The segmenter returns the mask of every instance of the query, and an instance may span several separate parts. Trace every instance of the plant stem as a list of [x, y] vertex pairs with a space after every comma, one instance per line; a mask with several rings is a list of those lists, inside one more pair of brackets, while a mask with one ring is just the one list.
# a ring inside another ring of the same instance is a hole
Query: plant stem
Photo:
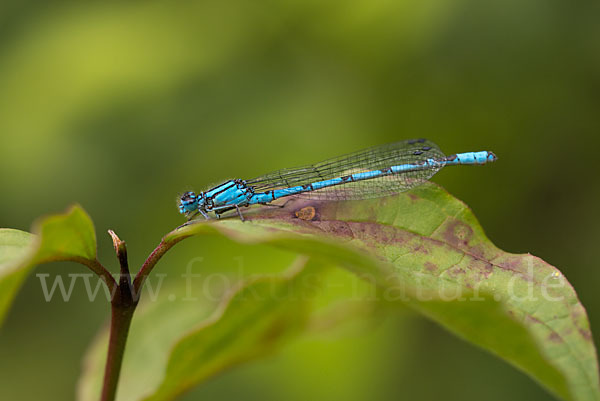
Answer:
[[111, 301], [111, 321], [108, 351], [102, 392], [101, 401], [113, 401], [115, 397], [127, 339], [130, 326], [137, 304], [137, 296], [135, 300], [132, 291], [131, 279], [128, 264], [126, 247], [125, 242], [121, 241], [113, 231], [109, 230], [120, 265], [120, 278], [115, 292]]
[[97, 260], [91, 260], [84, 258], [80, 258], [76, 257], [69, 260], [71, 260], [86, 266], [93, 272], [99, 276], [106, 284], [109, 290], [109, 294], [114, 294], [117, 288], [117, 283], [109, 271]]
[[[113, 231], [109, 229], [120, 265], [120, 278], [118, 283], [113, 279], [113, 283], [107, 283], [116, 287], [111, 303], [111, 321], [108, 352], [102, 391], [101, 401], [114, 401], [116, 394], [126, 343], [131, 322], [136, 308], [143, 283], [160, 258], [174, 245], [186, 237], [179, 238], [171, 241], [162, 240], [160, 243], [146, 260], [132, 283], [131, 276], [129, 272], [125, 242], [121, 241]], [[110, 281], [105, 276], [105, 281]]]
[[113, 401], [115, 398], [122, 362], [130, 324], [135, 310], [135, 304], [130, 304], [127, 308], [113, 303], [111, 309], [111, 318], [110, 335], [107, 359], [105, 369], [105, 373], [101, 398], [101, 401]]
[[133, 292], [138, 298], [145, 280], [148, 276], [160, 258], [172, 247], [179, 242], [188, 237], [181, 237], [171, 241], [167, 241], [163, 238], [157, 247], [153, 251], [143, 264], [136, 276], [133, 282]]

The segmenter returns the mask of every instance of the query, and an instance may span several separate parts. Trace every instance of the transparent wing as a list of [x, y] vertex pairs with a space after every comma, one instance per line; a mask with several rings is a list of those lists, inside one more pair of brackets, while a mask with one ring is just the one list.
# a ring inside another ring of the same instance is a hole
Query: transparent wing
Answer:
[[[440, 160], [445, 157], [437, 145], [430, 141], [422, 139], [417, 139], [398, 142], [375, 147], [327, 160], [316, 164], [279, 170], [251, 180], [247, 180], [247, 184], [254, 188], [254, 192], [263, 192], [275, 189], [286, 188], [318, 182], [361, 172], [377, 170], [394, 166], [417, 163], [430, 159]], [[350, 182], [310, 192], [306, 192], [295, 196], [303, 198], [341, 200], [374, 198], [402, 192], [421, 184], [429, 179], [440, 169], [442, 165], [434, 165], [429, 168], [388, 175], [372, 179], [354, 182]]]

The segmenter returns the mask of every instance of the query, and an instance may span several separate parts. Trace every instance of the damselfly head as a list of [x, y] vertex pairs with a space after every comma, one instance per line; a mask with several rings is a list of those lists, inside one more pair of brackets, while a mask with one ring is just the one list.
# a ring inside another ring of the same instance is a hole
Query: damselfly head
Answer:
[[196, 211], [198, 206], [198, 198], [194, 192], [189, 191], [184, 193], [180, 198], [179, 205], [179, 212], [182, 214], [186, 214], [191, 213]]

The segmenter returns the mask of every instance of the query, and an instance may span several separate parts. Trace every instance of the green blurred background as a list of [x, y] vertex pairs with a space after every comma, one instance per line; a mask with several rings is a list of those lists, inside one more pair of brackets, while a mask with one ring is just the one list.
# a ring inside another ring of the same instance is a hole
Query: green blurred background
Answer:
[[[200, 189], [229, 177], [249, 178], [275, 169], [312, 162], [377, 144], [414, 137], [428, 137], [448, 153], [492, 149], [500, 158], [496, 164], [482, 168], [448, 168], [433, 179], [472, 207], [492, 241], [509, 252], [531, 252], [558, 267], [574, 286], [587, 309], [597, 343], [600, 331], [599, 267], [595, 257], [598, 240], [600, 189], [597, 182], [600, 117], [600, 5], [598, 1], [521, 0], [221, 1], [60, 1], [2, 0], [0, 12], [0, 226], [28, 230], [36, 216], [62, 210], [79, 201], [96, 222], [101, 259], [116, 270], [107, 228], [112, 228], [129, 244], [130, 264], [137, 267], [165, 232], [183, 222], [176, 209], [176, 195], [184, 189]], [[552, 398], [528, 378], [497, 359], [457, 339], [419, 317], [404, 311], [371, 328], [324, 338], [304, 338], [272, 356], [221, 375], [185, 396], [185, 400], [208, 399], [285, 400], [437, 400], [543, 400]], [[82, 288], [75, 288], [74, 302], [44, 302], [38, 279], [32, 276], [25, 284], [0, 332], [0, 400], [73, 400], [82, 354], [109, 313], [104, 301], [89, 303]], [[249, 249], [228, 243], [198, 241], [175, 250], [156, 270], [167, 273], [200, 253], [214, 271], [234, 270], [231, 255], [246, 255]], [[247, 273], [269, 271], [277, 260], [255, 252], [247, 256]], [[77, 265], [57, 264], [40, 267], [36, 272], [60, 275], [85, 272]]]

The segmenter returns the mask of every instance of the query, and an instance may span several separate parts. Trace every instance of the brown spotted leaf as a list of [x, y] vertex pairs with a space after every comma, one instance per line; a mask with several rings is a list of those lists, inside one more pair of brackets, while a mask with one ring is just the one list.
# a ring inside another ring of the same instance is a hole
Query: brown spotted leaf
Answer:
[[[409, 192], [392, 197], [352, 202], [325, 202], [294, 200], [281, 209], [263, 208], [247, 210], [245, 223], [235, 219], [194, 223], [174, 231], [165, 237], [165, 241], [176, 241], [191, 235], [222, 235], [241, 242], [266, 244], [336, 263], [379, 286], [385, 300], [407, 304], [457, 335], [499, 356], [529, 375], [558, 397], [569, 400], [600, 400], [597, 358], [586, 313], [574, 290], [559, 270], [535, 256], [510, 254], [499, 249], [488, 240], [470, 209], [438, 186], [428, 184]], [[159, 391], [151, 399], [156, 400], [170, 399], [182, 385], [189, 387], [193, 372], [168, 369]], [[177, 366], [178, 354], [175, 348], [168, 366]]]

